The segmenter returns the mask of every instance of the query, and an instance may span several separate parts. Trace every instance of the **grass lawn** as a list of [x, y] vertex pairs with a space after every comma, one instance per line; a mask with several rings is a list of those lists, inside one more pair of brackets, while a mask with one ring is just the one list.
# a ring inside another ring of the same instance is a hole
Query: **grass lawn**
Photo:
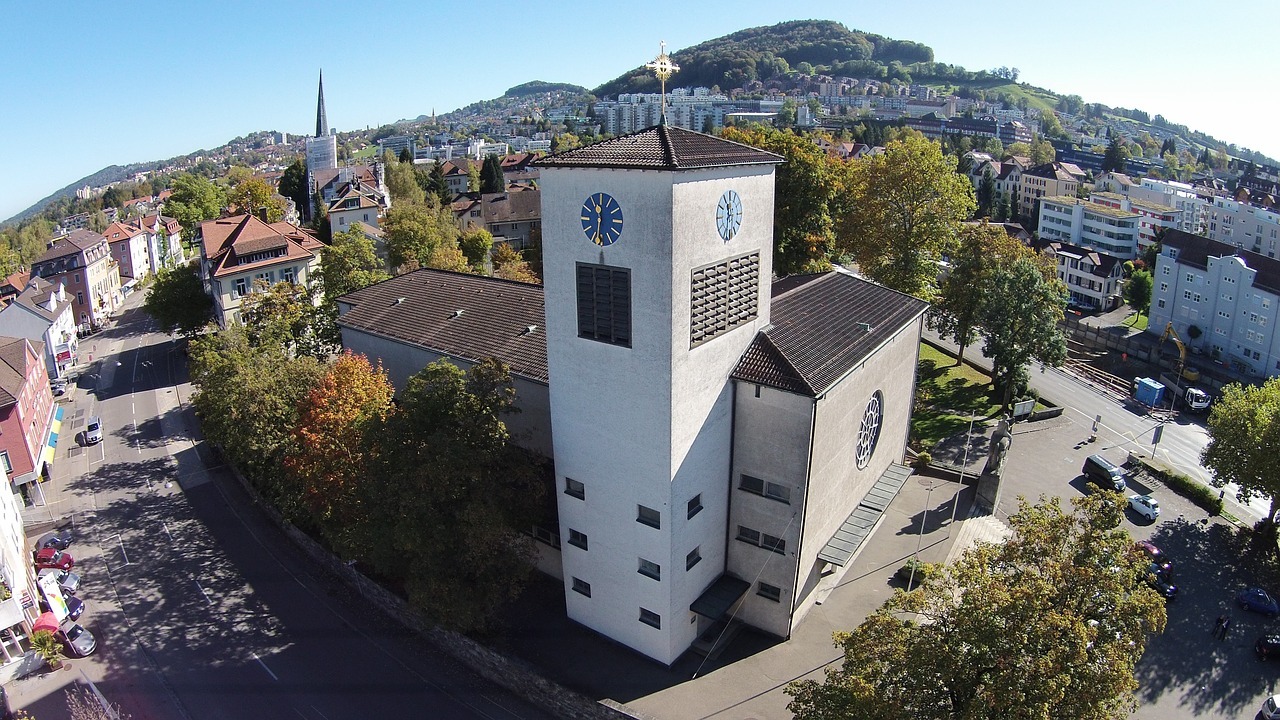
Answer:
[[970, 413], [982, 418], [992, 417], [999, 409], [999, 403], [990, 400], [991, 382], [988, 375], [968, 365], [956, 366], [954, 358], [922, 342], [917, 377], [917, 409], [912, 418], [912, 436], [918, 446], [928, 448], [940, 440], [964, 431], [968, 428]]
[[1143, 331], [1147, 329], [1149, 321], [1149, 317], [1145, 314], [1139, 315], [1135, 313], [1125, 320], [1123, 324], [1137, 329]]

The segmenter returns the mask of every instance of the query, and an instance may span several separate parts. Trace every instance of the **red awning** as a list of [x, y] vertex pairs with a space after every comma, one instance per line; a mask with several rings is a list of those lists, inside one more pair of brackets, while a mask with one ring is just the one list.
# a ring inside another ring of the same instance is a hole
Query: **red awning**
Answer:
[[45, 612], [33, 623], [32, 633], [42, 630], [56, 633], [60, 626], [53, 612]]

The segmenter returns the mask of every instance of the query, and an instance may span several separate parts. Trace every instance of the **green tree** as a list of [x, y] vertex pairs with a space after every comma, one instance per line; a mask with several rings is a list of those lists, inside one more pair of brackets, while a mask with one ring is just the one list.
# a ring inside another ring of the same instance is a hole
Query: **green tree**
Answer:
[[340, 342], [336, 327], [329, 324], [335, 317], [326, 315], [314, 302], [311, 289], [295, 283], [280, 282], [270, 286], [259, 282], [252, 293], [242, 299], [241, 316], [252, 343], [259, 346], [277, 346], [290, 353], [324, 359], [338, 350]]
[[481, 165], [473, 161], [469, 161], [467, 166], [468, 182], [468, 186], [467, 191], [475, 193], [480, 191], [481, 185]]
[[1130, 155], [1127, 147], [1118, 135], [1111, 137], [1110, 141], [1104, 153], [1104, 158], [1102, 164], [1102, 172], [1108, 172], [1125, 173], [1128, 159]]
[[502, 243], [493, 248], [491, 259], [495, 277], [522, 282], [541, 284], [541, 279], [530, 265], [523, 258], [521, 254], [506, 243]]
[[1027, 382], [1026, 365], [1034, 359], [1051, 366], [1059, 366], [1066, 359], [1066, 343], [1057, 323], [1062, 320], [1067, 300], [1067, 290], [1053, 275], [1052, 270], [1037, 259], [1024, 256], [998, 266], [992, 274], [988, 292], [982, 307], [979, 324], [983, 329], [985, 342], [982, 353], [992, 361], [994, 386], [1002, 401], [1002, 408], [1007, 408], [1015, 392], [1021, 393]]
[[994, 179], [991, 170], [987, 168], [978, 184], [976, 195], [977, 211], [977, 217], [989, 217], [992, 213], [994, 209], [996, 191]]
[[272, 223], [281, 221], [284, 216], [285, 205], [282, 199], [268, 183], [260, 178], [250, 177], [238, 183], [227, 192], [227, 201], [231, 206], [235, 207], [237, 212], [258, 215], [260, 210], [266, 210], [266, 221]]
[[54, 670], [59, 669], [66, 658], [62, 651], [62, 644], [51, 631], [42, 629], [33, 633], [30, 639], [32, 649]]
[[382, 423], [390, 410], [394, 390], [380, 364], [375, 368], [364, 355], [354, 355], [348, 351], [339, 357], [301, 401], [292, 442], [284, 458], [284, 466], [293, 485], [291, 490], [308, 510], [321, 532], [343, 556], [352, 557], [358, 549], [358, 541], [351, 535], [357, 524], [368, 515], [363, 504], [370, 460], [365, 436], [373, 426]]
[[953, 245], [961, 224], [973, 214], [976, 204], [973, 187], [968, 179], [954, 172], [955, 159], [943, 155], [937, 144], [917, 135], [887, 145], [884, 153], [864, 158], [853, 163], [849, 194], [849, 208], [840, 221], [840, 247], [852, 253], [863, 271], [876, 281], [896, 290], [930, 300], [935, 293], [938, 263]]
[[1246, 502], [1255, 497], [1270, 497], [1270, 509], [1263, 523], [1268, 535], [1274, 532], [1275, 517], [1280, 510], [1280, 453], [1275, 452], [1280, 445], [1280, 378], [1272, 377], [1260, 386], [1231, 384], [1224, 387], [1220, 396], [1211, 407], [1206, 425], [1210, 439], [1201, 459], [1204, 465], [1212, 474], [1211, 483], [1220, 489], [1230, 483], [1237, 485], [1240, 502]]
[[480, 193], [496, 193], [505, 192], [506, 184], [502, 167], [501, 159], [496, 154], [486, 156], [481, 169], [480, 188]]
[[322, 250], [319, 274], [325, 303], [334, 303], [338, 297], [389, 278], [384, 268], [383, 263], [377, 256], [372, 239], [355, 228], [334, 235], [331, 244]]
[[424, 189], [429, 193], [434, 194], [441, 206], [448, 206], [453, 197], [444, 174], [443, 163], [437, 158], [430, 171], [429, 178], [429, 187]]
[[176, 329], [188, 338], [192, 337], [213, 320], [213, 301], [205, 290], [195, 265], [189, 264], [183, 266], [161, 269], [148, 290], [142, 307], [157, 323], [162, 331], [169, 333]]
[[409, 148], [405, 146], [400, 152], [397, 159], [400, 163], [412, 165], [414, 160], [413, 155]]
[[172, 185], [173, 194], [165, 201], [165, 214], [177, 219], [183, 227], [182, 235], [185, 242], [190, 243], [194, 241], [196, 227], [200, 222], [218, 217], [226, 203], [226, 198], [221, 188], [207, 178], [189, 173], [181, 173], [174, 177]]
[[412, 163], [400, 163], [388, 154], [384, 171], [386, 184], [392, 199], [392, 207], [397, 204], [420, 205], [425, 201], [425, 194], [418, 184]]
[[109, 223], [105, 214], [102, 210], [95, 210], [90, 216], [88, 222], [88, 229], [94, 232], [101, 233], [105, 231]]
[[297, 157], [282, 173], [279, 183], [279, 191], [281, 195], [294, 201], [299, 213], [309, 218], [312, 214], [312, 210], [309, 206], [309, 194], [307, 184], [307, 169], [305, 161], [302, 157]]
[[824, 681], [795, 681], [785, 691], [794, 698], [788, 706], [797, 720], [920, 720], [980, 720], [1074, 718], [1089, 720], [1120, 720], [1136, 709], [1134, 668], [1144, 653], [1148, 635], [1164, 631], [1167, 620], [1164, 600], [1145, 583], [1150, 563], [1123, 528], [1124, 500], [1118, 493], [1101, 492], [1072, 500], [1075, 512], [1064, 512], [1056, 497], [1031, 506], [1024, 499], [1018, 512], [1008, 519], [1014, 534], [1003, 544], [979, 543], [952, 566], [927, 568], [922, 586], [910, 592], [898, 591], [854, 631], [834, 634], [843, 661], [827, 670]]
[[929, 319], [930, 326], [941, 335], [954, 341], [959, 347], [956, 365], [962, 364], [965, 348], [976, 340], [983, 306], [989, 292], [993, 273], [998, 265], [1032, 252], [1009, 236], [1002, 227], [983, 223], [965, 225], [960, 232], [956, 249], [950, 254], [951, 266], [941, 285]]
[[459, 246], [471, 268], [482, 269], [494, 245], [494, 239], [491, 233], [482, 228], [472, 227], [460, 235]]
[[297, 426], [299, 403], [325, 372], [323, 366], [315, 358], [290, 356], [277, 344], [255, 345], [250, 339], [250, 330], [235, 323], [224, 331], [204, 335], [192, 341], [190, 347], [190, 375], [197, 390], [192, 400], [204, 435], [222, 450], [228, 460], [245, 472], [280, 510], [293, 518], [301, 515], [296, 496], [284, 492], [282, 462], [291, 441], [291, 429]]
[[797, 104], [793, 98], [788, 97], [784, 100], [780, 109], [775, 119], [775, 126], [781, 129], [794, 128], [797, 118]]
[[457, 252], [465, 266], [465, 258], [458, 249], [459, 230], [451, 209], [436, 206], [432, 203], [393, 205], [384, 224], [384, 238], [392, 268], [415, 269], [421, 267], [437, 267], [441, 257], [451, 254], [450, 250]]
[[365, 504], [369, 508], [363, 556], [380, 575], [402, 579], [409, 601], [437, 622], [459, 630], [482, 629], [497, 608], [517, 595], [530, 572], [533, 549], [523, 530], [534, 522], [542, 489], [526, 455], [511, 445], [503, 417], [513, 410], [515, 393], [507, 366], [486, 359], [465, 372], [443, 360], [431, 364], [409, 379], [392, 412], [368, 434], [374, 459], [366, 484]]
[[749, 145], [780, 155], [785, 159], [776, 172], [774, 219], [774, 271], [781, 276], [807, 271], [828, 269], [835, 242], [833, 212], [842, 207], [845, 200], [841, 180], [846, 173], [841, 161], [825, 153], [808, 137], [791, 132], [758, 126], [747, 128], [726, 128], [722, 135], [725, 139]]
[[1126, 302], [1140, 315], [1149, 313], [1154, 282], [1151, 273], [1145, 270], [1135, 270], [1130, 276], [1124, 287], [1124, 297]]
[[1056, 151], [1051, 143], [1047, 140], [1043, 138], [1038, 138], [1032, 142], [1030, 149], [1030, 157], [1033, 163], [1037, 165], [1049, 163], [1053, 162], [1056, 157]]

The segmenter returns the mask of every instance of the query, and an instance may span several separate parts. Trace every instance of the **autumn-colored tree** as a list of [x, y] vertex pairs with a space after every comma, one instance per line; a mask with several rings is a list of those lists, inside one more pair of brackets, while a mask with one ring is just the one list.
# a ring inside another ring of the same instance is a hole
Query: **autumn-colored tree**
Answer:
[[479, 227], [471, 227], [462, 233], [459, 239], [459, 246], [471, 267], [479, 270], [483, 270], [485, 260], [493, 249], [494, 241], [493, 235], [488, 231]]
[[366, 357], [347, 351], [330, 366], [327, 372], [299, 404], [297, 424], [293, 431], [293, 443], [284, 459], [285, 468], [303, 505], [308, 508], [320, 531], [341, 554], [351, 556], [355, 551], [355, 544], [350, 535], [358, 520], [365, 515], [361, 485], [367, 480], [369, 463], [364, 436], [371, 424], [382, 422], [391, 405], [394, 390], [380, 364], [372, 366]]
[[465, 271], [466, 259], [458, 247], [459, 229], [450, 208], [436, 205], [433, 198], [428, 198], [426, 202], [415, 204], [397, 204], [392, 207], [383, 226], [390, 262], [393, 268], [408, 269], [445, 266]]
[[1242, 503], [1256, 497], [1270, 498], [1269, 512], [1263, 520], [1264, 530], [1269, 534], [1275, 532], [1274, 521], [1280, 510], [1280, 454], [1275, 451], [1280, 445], [1280, 378], [1272, 377], [1260, 386], [1233, 383], [1224, 387], [1220, 396], [1211, 407], [1206, 424], [1210, 440], [1202, 455], [1203, 465], [1212, 472], [1212, 482], [1217, 488], [1235, 483]]
[[236, 212], [258, 215], [261, 211], [266, 210], [266, 221], [272, 223], [281, 221], [284, 216], [285, 202], [268, 183], [260, 178], [250, 177], [238, 183], [228, 191], [227, 196], [228, 203], [235, 208]]
[[979, 543], [952, 566], [926, 568], [922, 585], [909, 593], [900, 590], [856, 629], [834, 635], [844, 659], [826, 672], [825, 681], [806, 680], [791, 684], [786, 692], [794, 698], [788, 707], [798, 720], [956, 720], [1050, 719], [1121, 720], [1134, 710], [1135, 670], [1150, 635], [1163, 632], [1167, 621], [1164, 599], [1146, 584], [1150, 562], [1122, 526], [1124, 499], [1119, 493], [1103, 492], [1072, 500], [1076, 512], [1064, 512], [1057, 497], [1031, 505], [1025, 501], [1009, 521], [1014, 535], [1004, 544]]
[[523, 282], [540, 284], [541, 280], [531, 267], [523, 258], [521, 254], [506, 243], [501, 243], [493, 248], [491, 259], [493, 267], [493, 273], [495, 277]]

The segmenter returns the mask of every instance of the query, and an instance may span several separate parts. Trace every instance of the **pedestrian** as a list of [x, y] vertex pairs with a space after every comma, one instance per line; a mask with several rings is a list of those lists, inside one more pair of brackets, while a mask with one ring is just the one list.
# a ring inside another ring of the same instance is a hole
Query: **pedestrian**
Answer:
[[1219, 615], [1216, 620], [1215, 626], [1213, 630], [1213, 635], [1216, 637], [1221, 635], [1222, 629], [1227, 618], [1223, 615]]
[[1224, 642], [1228, 634], [1231, 622], [1229, 618], [1225, 618], [1221, 628], [1220, 640], [1221, 638]]

